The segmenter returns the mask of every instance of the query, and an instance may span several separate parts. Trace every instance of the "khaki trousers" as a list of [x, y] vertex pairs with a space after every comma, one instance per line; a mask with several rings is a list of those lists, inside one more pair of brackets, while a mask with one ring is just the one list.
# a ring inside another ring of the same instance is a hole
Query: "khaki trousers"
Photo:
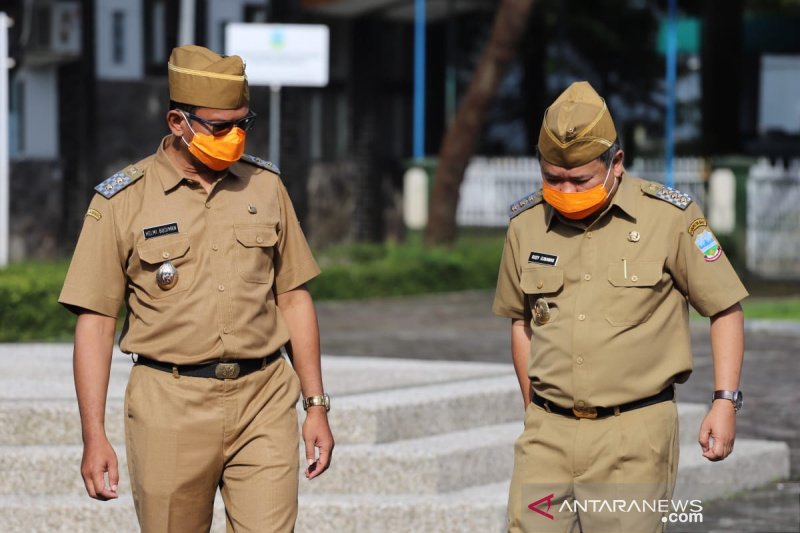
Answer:
[[197, 533], [210, 531], [215, 493], [219, 486], [225, 504], [228, 532], [289, 532], [293, 530], [297, 512], [299, 445], [296, 405], [300, 391], [299, 381], [293, 368], [281, 357], [264, 368], [237, 379], [227, 380], [180, 376], [139, 365], [133, 366], [125, 397], [125, 422], [128, 465], [136, 511], [141, 529], [144, 533], [176, 532]]
[[531, 403], [526, 410], [524, 431], [515, 443], [515, 467], [510, 488], [508, 510], [508, 531], [512, 533], [576, 532], [593, 533], [647, 533], [664, 531], [662, 508], [672, 496], [676, 479], [679, 448], [676, 404], [671, 400], [601, 419], [574, 419], [551, 413]]

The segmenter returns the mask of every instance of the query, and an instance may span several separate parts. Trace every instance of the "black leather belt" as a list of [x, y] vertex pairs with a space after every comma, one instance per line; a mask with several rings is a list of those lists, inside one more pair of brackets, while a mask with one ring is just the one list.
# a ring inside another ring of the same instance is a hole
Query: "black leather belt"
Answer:
[[135, 363], [166, 372], [172, 373], [176, 376], [183, 376], [225, 379], [234, 379], [245, 376], [264, 367], [281, 357], [280, 349], [272, 354], [258, 359], [246, 359], [226, 361], [216, 361], [208, 363], [193, 365], [176, 365], [158, 361], [139, 355]]
[[602, 418], [666, 401], [671, 401], [674, 397], [674, 386], [672, 384], [655, 395], [615, 407], [584, 407], [576, 406], [572, 408], [566, 408], [558, 406], [539, 396], [532, 392], [532, 402], [536, 405], [550, 412], [572, 418]]

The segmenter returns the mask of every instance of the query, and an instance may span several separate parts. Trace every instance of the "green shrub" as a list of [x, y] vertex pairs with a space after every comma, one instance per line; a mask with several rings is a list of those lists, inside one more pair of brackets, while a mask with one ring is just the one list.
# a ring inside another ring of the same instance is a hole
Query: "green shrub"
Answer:
[[66, 340], [71, 338], [75, 322], [74, 315], [63, 308], [57, 301], [66, 272], [67, 262], [55, 263], [28, 263], [15, 265], [0, 271], [0, 342], [46, 340]]
[[[418, 234], [411, 235], [406, 243], [336, 245], [316, 254], [324, 272], [308, 285], [316, 300], [349, 299], [406, 295], [472, 289], [486, 289], [494, 286], [503, 243], [502, 235], [496, 232], [492, 234], [462, 237], [452, 248], [425, 249]], [[71, 340], [74, 331], [75, 316], [56, 302], [69, 264], [65, 261], [46, 263], [24, 263], [0, 270], [0, 342], [48, 340]]]

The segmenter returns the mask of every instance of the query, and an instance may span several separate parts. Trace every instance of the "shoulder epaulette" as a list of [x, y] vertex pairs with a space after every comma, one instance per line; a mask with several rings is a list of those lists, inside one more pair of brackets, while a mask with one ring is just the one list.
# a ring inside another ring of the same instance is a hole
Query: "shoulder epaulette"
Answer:
[[543, 196], [541, 190], [529, 194], [511, 204], [509, 210], [509, 217], [513, 218], [528, 209], [539, 203], [543, 200]]
[[270, 161], [264, 160], [258, 157], [247, 154], [243, 154], [240, 159], [240, 160], [251, 164], [274, 173], [280, 176], [280, 170], [275, 164]]
[[681, 209], [685, 210], [691, 203], [692, 199], [689, 195], [678, 190], [656, 182], [647, 182], [641, 186], [643, 193], [667, 202]]
[[134, 165], [130, 165], [124, 169], [117, 172], [93, 188], [101, 195], [108, 199], [139, 179], [144, 175], [144, 171]]

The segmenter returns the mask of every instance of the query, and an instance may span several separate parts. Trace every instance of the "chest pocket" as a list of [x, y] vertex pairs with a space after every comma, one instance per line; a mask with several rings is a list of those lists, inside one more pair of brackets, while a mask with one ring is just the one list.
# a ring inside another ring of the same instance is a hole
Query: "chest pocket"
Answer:
[[[564, 280], [564, 274], [562, 269], [555, 267], [545, 266], [522, 269], [519, 288], [526, 294], [528, 306], [532, 310], [536, 308], [538, 300], [542, 300], [546, 303], [547, 319], [541, 323], [533, 321], [538, 327], [552, 322], [559, 315], [559, 301], [557, 297], [563, 288]], [[539, 302], [539, 310], [543, 304]]]
[[273, 258], [275, 245], [278, 239], [276, 228], [276, 224], [234, 224], [234, 231], [237, 242], [236, 249], [236, 270], [245, 281], [255, 283], [271, 283], [274, 276]]
[[655, 261], [629, 261], [625, 263], [621, 260], [608, 265], [608, 280], [612, 288], [612, 296], [605, 315], [608, 322], [614, 326], [629, 326], [641, 324], [649, 319], [661, 299], [659, 295], [663, 270], [663, 262]]
[[[140, 260], [141, 273], [135, 276], [133, 282], [152, 298], [157, 299], [168, 297], [182, 292], [189, 288], [194, 277], [195, 266], [189, 253], [190, 247], [190, 238], [186, 235], [175, 235], [177, 236], [159, 237], [149, 241], [145, 241], [137, 245], [137, 253]], [[167, 259], [171, 262], [178, 272], [178, 278], [176, 284], [171, 289], [165, 290], [159, 287], [156, 281], [156, 272]]]

